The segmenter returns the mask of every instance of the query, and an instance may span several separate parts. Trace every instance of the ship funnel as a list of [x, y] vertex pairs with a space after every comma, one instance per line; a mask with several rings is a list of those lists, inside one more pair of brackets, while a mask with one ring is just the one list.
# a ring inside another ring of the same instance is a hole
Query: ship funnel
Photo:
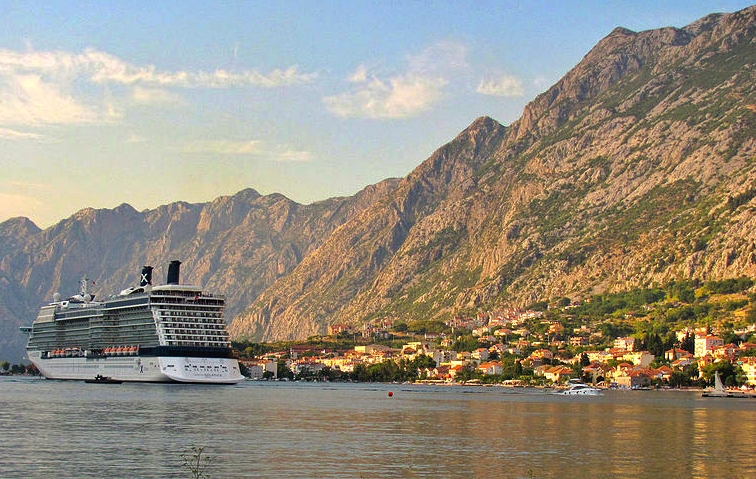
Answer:
[[152, 283], [152, 273], [153, 267], [151, 266], [143, 266], [141, 273], [140, 286], [143, 287], [149, 284], [150, 286]]
[[170, 261], [167, 278], [167, 284], [179, 284], [180, 266], [181, 262], [177, 260]]

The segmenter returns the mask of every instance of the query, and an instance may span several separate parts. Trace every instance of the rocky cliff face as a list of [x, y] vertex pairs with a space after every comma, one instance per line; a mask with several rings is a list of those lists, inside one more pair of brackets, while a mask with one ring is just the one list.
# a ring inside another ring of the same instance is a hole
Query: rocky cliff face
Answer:
[[490, 118], [480, 118], [401, 180], [387, 180], [352, 196], [301, 206], [280, 195], [261, 196], [251, 189], [204, 204], [175, 203], [140, 213], [126, 204], [113, 210], [84, 210], [44, 232], [23, 218], [0, 223], [0, 358], [20, 359], [23, 342], [17, 327], [31, 322], [40, 304], [54, 293], [73, 294], [83, 273], [97, 281], [97, 294], [110, 294], [136, 282], [141, 265], [152, 264], [161, 283], [168, 260], [183, 260], [182, 281], [226, 292], [233, 336], [261, 340], [300, 338], [325, 332], [328, 323], [360, 324], [384, 318], [429, 319], [565, 296], [573, 298], [683, 278], [722, 278], [756, 274], [756, 11], [755, 7], [731, 14], [711, 15], [681, 29], [668, 28], [637, 33], [619, 27], [598, 43], [570, 73], [528, 105], [519, 120], [506, 128]]
[[19, 218], [0, 223], [0, 358], [17, 361], [22, 357], [25, 339], [19, 332], [19, 326], [31, 324], [40, 306], [57, 292], [65, 296], [76, 294], [81, 276], [86, 275], [97, 283], [92, 292], [101, 297], [113, 294], [137, 283], [142, 265], [153, 265], [155, 269], [154, 284], [164, 284], [169, 260], [180, 259], [183, 263], [181, 277], [182, 283], [199, 284], [212, 291], [223, 292], [227, 297], [227, 317], [232, 317], [252, 303], [254, 299], [277, 279], [290, 273], [302, 259], [312, 253], [335, 229], [394, 188], [399, 180], [387, 180], [348, 198], [336, 198], [309, 205], [300, 205], [280, 195], [261, 196], [251, 189], [204, 204], [173, 203], [153, 210], [138, 212], [128, 205], [109, 210], [85, 209], [43, 232], [26, 219]]
[[520, 304], [564, 296], [576, 298], [608, 290], [618, 290], [681, 278], [717, 278], [756, 273], [754, 219], [756, 139], [756, 72], [755, 7], [734, 14], [709, 16], [683, 29], [668, 28], [638, 33], [619, 28], [602, 40], [570, 73], [525, 108], [522, 118], [506, 129], [487, 117], [476, 120], [464, 133], [439, 150], [402, 181], [390, 198], [374, 205], [344, 225], [289, 275], [280, 279], [231, 324], [234, 335], [256, 339], [299, 338], [323, 332], [327, 323], [361, 323], [381, 318], [432, 319], [513, 303]]

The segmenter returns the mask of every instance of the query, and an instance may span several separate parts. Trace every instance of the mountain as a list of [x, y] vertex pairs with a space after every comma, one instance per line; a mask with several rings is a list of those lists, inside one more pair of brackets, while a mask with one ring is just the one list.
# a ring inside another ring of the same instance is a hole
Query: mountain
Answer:
[[483, 116], [402, 179], [387, 179], [354, 195], [302, 206], [280, 195], [262, 196], [250, 189], [203, 204], [175, 203], [140, 212], [125, 204], [113, 209], [84, 209], [44, 231], [22, 217], [0, 223], [0, 359], [16, 361], [22, 357], [24, 339], [17, 327], [30, 324], [40, 305], [57, 293], [72, 295], [85, 274], [97, 283], [93, 292], [103, 297], [136, 283], [142, 265], [152, 265], [160, 283], [169, 260], [182, 260], [182, 282], [199, 284], [227, 295], [227, 312], [233, 337], [260, 340], [300, 338], [325, 332], [328, 323], [361, 324], [382, 319], [439, 319], [503, 306], [566, 297], [574, 299], [683, 278], [717, 279], [756, 274], [756, 37], [756, 6], [735, 13], [710, 15], [686, 27], [634, 32], [619, 27], [602, 40], [562, 79], [526, 106], [520, 119], [507, 127]]
[[226, 293], [228, 318], [240, 312], [279, 277], [290, 273], [302, 259], [310, 254], [339, 226], [394, 188], [398, 180], [390, 179], [364, 189], [352, 197], [334, 198], [309, 205], [300, 205], [278, 194], [263, 196], [251, 189], [204, 204], [174, 203], [140, 213], [126, 203], [114, 209], [84, 209], [47, 230], [40, 230], [26, 218], [16, 218], [0, 223], [0, 358], [15, 361], [22, 359], [25, 339], [19, 331], [19, 326], [32, 324], [41, 304], [51, 299], [56, 291], [67, 297], [78, 292], [79, 281], [85, 274], [96, 283], [90, 291], [101, 297], [115, 293], [138, 283], [141, 265], [154, 265], [156, 285], [164, 282], [168, 262], [174, 258], [183, 261], [181, 282], [204, 285], [208, 290]]
[[637, 33], [619, 27], [602, 40], [560, 81], [525, 107], [522, 117], [508, 128], [482, 117], [403, 179], [395, 191], [344, 224], [289, 274], [280, 278], [246, 311], [235, 318], [230, 328], [234, 336], [256, 339], [299, 338], [323, 332], [327, 323], [359, 324], [378, 319], [441, 319], [507, 303], [522, 304], [566, 296], [576, 300], [596, 293], [626, 289], [681, 278], [718, 278], [756, 274], [756, 165], [756, 38], [756, 6], [735, 13], [710, 15], [682, 29], [666, 28]]

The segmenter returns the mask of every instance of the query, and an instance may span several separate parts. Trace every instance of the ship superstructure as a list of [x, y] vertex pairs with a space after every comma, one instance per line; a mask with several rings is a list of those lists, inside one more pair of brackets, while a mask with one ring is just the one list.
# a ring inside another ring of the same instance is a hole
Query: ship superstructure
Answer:
[[90, 379], [99, 375], [125, 381], [169, 381], [211, 383], [234, 383], [243, 379], [237, 360], [233, 358], [224, 318], [225, 296], [204, 292], [201, 287], [179, 284], [180, 261], [172, 261], [169, 266], [166, 284], [152, 287], [152, 266], [142, 267], [140, 284], [100, 301], [88, 292], [89, 279], [83, 279], [80, 293], [63, 301], [57, 293], [52, 302], [42, 307], [32, 326], [21, 329], [29, 334], [27, 356], [45, 377], [53, 379]]

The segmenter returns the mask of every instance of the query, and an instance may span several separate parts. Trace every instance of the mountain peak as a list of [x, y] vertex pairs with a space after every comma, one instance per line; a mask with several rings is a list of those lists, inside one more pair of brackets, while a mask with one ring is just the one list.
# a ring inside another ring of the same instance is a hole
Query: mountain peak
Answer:
[[621, 37], [634, 36], [637, 34], [636, 32], [631, 30], [624, 27], [617, 27], [611, 31], [609, 35], [608, 35], [604, 38], [611, 38], [621, 36]]
[[240, 191], [233, 195], [233, 198], [246, 201], [253, 201], [261, 197], [260, 193], [258, 193], [255, 189], [251, 188], [247, 188]]
[[36, 224], [26, 217], [12, 217], [0, 223], [0, 231], [5, 232], [13, 232], [25, 236], [39, 233], [41, 230]]
[[719, 48], [723, 37], [740, 38], [751, 28], [746, 22], [735, 28], [734, 16], [710, 17], [691, 30], [667, 28], [638, 32], [619, 27], [598, 43], [570, 72], [526, 107], [521, 118], [506, 129], [488, 117], [480, 117], [403, 179], [390, 201], [377, 204], [343, 226], [289, 275], [270, 287], [249, 310], [233, 321], [232, 333], [261, 340], [301, 337], [324, 331], [325, 322], [362, 322], [379, 318], [430, 320], [492, 308], [566, 296], [579, 298], [598, 292], [626, 289], [677, 278], [717, 278], [756, 273], [756, 243], [753, 207], [756, 200], [755, 167], [748, 159], [752, 154], [756, 120], [740, 102], [756, 94], [751, 77], [756, 44], [741, 41], [739, 48]]

